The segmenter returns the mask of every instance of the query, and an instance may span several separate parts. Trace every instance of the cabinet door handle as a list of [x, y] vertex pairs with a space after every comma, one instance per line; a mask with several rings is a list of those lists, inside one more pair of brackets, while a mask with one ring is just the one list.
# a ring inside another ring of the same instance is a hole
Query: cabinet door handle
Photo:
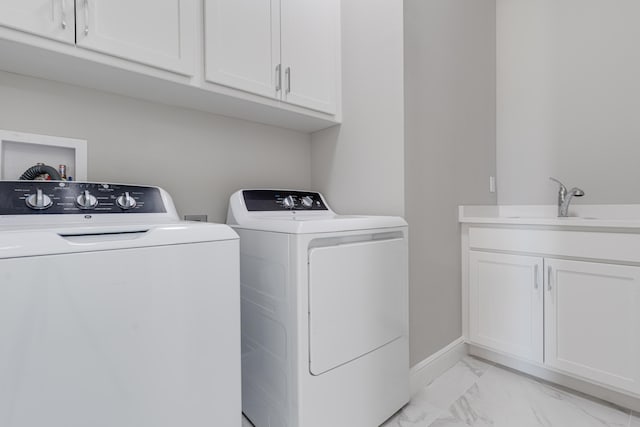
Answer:
[[290, 93], [291, 91], [291, 71], [290, 67], [287, 67], [285, 70], [285, 76], [286, 86], [285, 91], [286, 93]]
[[539, 289], [539, 267], [537, 263], [534, 267], [534, 289], [537, 290]]
[[88, 36], [89, 32], [89, 0], [84, 0], [84, 16], [85, 20], [84, 33], [85, 36]]
[[547, 271], [547, 289], [550, 293], [552, 290], [552, 285], [551, 281], [552, 275], [552, 267], [550, 266], [548, 266]]
[[67, 28], [66, 15], [66, 0], [61, 0], [61, 26], [63, 30], [66, 30]]
[[276, 80], [275, 84], [276, 90], [277, 92], [281, 91], [282, 77], [281, 68], [281, 64], [278, 64], [276, 67]]

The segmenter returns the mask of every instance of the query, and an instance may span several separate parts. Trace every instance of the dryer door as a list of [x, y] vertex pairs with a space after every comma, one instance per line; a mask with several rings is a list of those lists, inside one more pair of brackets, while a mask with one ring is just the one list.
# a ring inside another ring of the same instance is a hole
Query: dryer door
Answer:
[[368, 353], [406, 334], [407, 310], [407, 240], [398, 238], [389, 240], [371, 241], [327, 247], [314, 248], [309, 251], [309, 320], [310, 371], [314, 375], [319, 375]]

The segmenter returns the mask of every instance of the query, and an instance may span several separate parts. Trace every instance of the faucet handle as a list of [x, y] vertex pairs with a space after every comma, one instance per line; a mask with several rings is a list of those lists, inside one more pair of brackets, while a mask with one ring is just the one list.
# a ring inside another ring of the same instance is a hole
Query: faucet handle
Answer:
[[557, 183], [562, 187], [566, 188], [562, 182], [557, 179], [553, 177], [549, 177], [549, 179]]

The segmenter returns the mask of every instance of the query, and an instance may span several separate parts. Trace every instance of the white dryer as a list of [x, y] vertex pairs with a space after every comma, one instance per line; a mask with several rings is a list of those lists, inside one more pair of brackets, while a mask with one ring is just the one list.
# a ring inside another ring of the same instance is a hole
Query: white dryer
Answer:
[[241, 190], [231, 196], [227, 222], [240, 234], [242, 318], [242, 375], [243, 413], [258, 427], [376, 427], [409, 401], [407, 223], [400, 217], [335, 215], [320, 193], [288, 190]]
[[198, 427], [241, 426], [238, 236], [227, 225], [181, 222], [169, 195], [160, 188], [98, 183], [39, 181], [0, 181], [0, 427]]

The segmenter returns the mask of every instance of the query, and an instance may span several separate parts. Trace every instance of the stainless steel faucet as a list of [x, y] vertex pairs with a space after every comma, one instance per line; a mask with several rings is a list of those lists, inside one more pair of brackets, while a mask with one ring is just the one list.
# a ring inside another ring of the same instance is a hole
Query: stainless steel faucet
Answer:
[[558, 201], [558, 217], [567, 217], [568, 215], [569, 205], [573, 197], [581, 197], [585, 195], [584, 191], [574, 186], [571, 190], [567, 190], [564, 184], [557, 179], [552, 177], [549, 178], [549, 179], [559, 184]]

